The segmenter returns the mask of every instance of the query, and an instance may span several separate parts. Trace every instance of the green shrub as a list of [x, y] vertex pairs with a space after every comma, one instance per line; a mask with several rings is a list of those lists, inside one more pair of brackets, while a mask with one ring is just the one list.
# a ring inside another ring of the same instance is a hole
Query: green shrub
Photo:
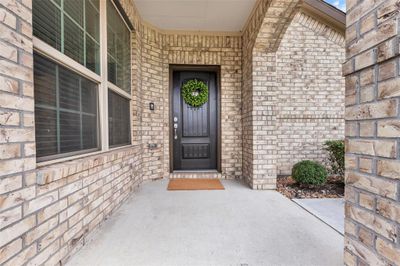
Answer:
[[327, 172], [325, 168], [325, 167], [318, 163], [313, 161], [306, 160], [297, 163], [293, 166], [292, 171], [292, 178], [296, 181], [301, 184], [312, 185], [321, 185], [325, 183], [327, 179]]
[[345, 167], [345, 145], [343, 140], [329, 140], [331, 141], [326, 141], [324, 144], [324, 150], [328, 151], [328, 155], [329, 169], [331, 174], [340, 176], [344, 177]]

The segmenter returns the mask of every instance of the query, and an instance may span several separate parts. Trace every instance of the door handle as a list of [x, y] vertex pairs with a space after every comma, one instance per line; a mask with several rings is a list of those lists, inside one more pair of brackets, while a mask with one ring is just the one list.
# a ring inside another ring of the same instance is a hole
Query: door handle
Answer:
[[178, 138], [177, 132], [178, 124], [179, 123], [174, 123], [174, 139], [177, 140]]

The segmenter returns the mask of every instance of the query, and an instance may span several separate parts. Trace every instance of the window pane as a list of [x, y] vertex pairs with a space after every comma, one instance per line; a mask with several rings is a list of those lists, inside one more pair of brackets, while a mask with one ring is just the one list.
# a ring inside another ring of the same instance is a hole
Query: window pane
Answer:
[[34, 78], [35, 100], [35, 118], [37, 150], [37, 156], [46, 158], [38, 158], [39, 161], [50, 158], [48, 156], [52, 158], [62, 157], [64, 153], [84, 151], [98, 148], [98, 106], [97, 85], [73, 72], [35, 53], [34, 56]]
[[32, 2], [33, 22], [33, 34], [40, 39], [56, 49], [60, 51], [61, 49], [61, 11], [49, 0], [36, 0]]
[[[41, 157], [56, 154], [57, 152], [57, 142], [56, 111], [51, 109], [41, 108], [35, 105], [35, 125], [36, 143], [36, 147], [37, 157]], [[35, 89], [37, 84], [35, 83]]]
[[63, 153], [77, 151], [81, 150], [81, 122], [79, 113], [73, 113], [60, 111], [60, 152]]
[[86, 35], [85, 33], [86, 47], [86, 67], [91, 70], [100, 75], [100, 25], [99, 20], [100, 22], [99, 7], [99, 0], [87, 0], [84, 2], [85, 6], [85, 27]]
[[130, 32], [117, 11], [111, 2], [107, 0], [107, 23], [108, 67], [109, 71], [108, 76], [108, 80], [122, 89], [127, 92], [130, 93], [130, 46]]
[[64, 68], [59, 68], [59, 102], [60, 108], [68, 109], [70, 110], [79, 111], [80, 107], [80, 95], [79, 88], [80, 84], [79, 83], [80, 79], [78, 75]]
[[112, 82], [112, 83], [116, 84], [117, 70], [117, 64], [115, 60], [109, 55], [108, 56], [108, 81]]
[[116, 50], [115, 52], [116, 46], [116, 38], [117, 37], [113, 36], [115, 34], [113, 29], [111, 27], [112, 22], [111, 20], [111, 16], [108, 16], [107, 21], [108, 25], [107, 26], [107, 49], [109, 57], [111, 55], [112, 55], [116, 54]]
[[45, 105], [55, 107], [56, 105], [56, 64], [50, 61], [46, 60], [42, 57], [36, 55], [35, 60], [34, 75], [35, 81], [35, 93], [34, 95], [36, 104]]
[[86, 35], [86, 67], [96, 73], [100, 73], [100, 57], [99, 59], [100, 53], [100, 48], [98, 44], [93, 41], [91, 37], [88, 36], [90, 35]]
[[84, 149], [89, 149], [96, 146], [97, 144], [97, 132], [92, 129], [96, 128], [97, 122], [97, 116], [83, 115], [82, 118], [82, 123], [83, 127], [82, 138], [83, 143], [82, 144]]
[[73, 20], [83, 27], [83, 22], [84, 16], [83, 12], [84, 8], [83, 4], [83, 0], [67, 0], [65, 1], [64, 2], [64, 9], [67, 14], [72, 17]]
[[109, 90], [108, 96], [109, 116], [109, 144], [111, 147], [114, 146], [126, 145], [130, 144], [130, 115], [129, 100]]
[[82, 64], [84, 64], [84, 34], [77, 24], [75, 24], [72, 20], [67, 17], [64, 17], [64, 53], [76, 61]]
[[99, 27], [100, 23], [99, 14], [99, 5], [98, 0], [59, 0], [54, 2], [50, 0], [33, 0], [33, 34], [40, 39], [84, 66], [98, 74], [100, 73]]
[[99, 15], [98, 0], [94, 0], [92, 1], [86, 1], [86, 9], [85, 7], [86, 13], [86, 30], [89, 35], [96, 40], [99, 41], [99, 23], [96, 22], [99, 21]]
[[129, 44], [129, 39], [125, 40], [117, 38], [116, 46], [116, 50], [117, 68], [117, 83], [119, 83], [119, 87], [120, 87], [129, 93], [130, 93], [130, 73], [131, 75], [130, 68], [130, 46], [126, 44], [126, 40]]
[[81, 80], [82, 106], [82, 111], [85, 113], [96, 115], [97, 111], [97, 101], [94, 99], [97, 99], [97, 85], [94, 83], [88, 80], [84, 79]]

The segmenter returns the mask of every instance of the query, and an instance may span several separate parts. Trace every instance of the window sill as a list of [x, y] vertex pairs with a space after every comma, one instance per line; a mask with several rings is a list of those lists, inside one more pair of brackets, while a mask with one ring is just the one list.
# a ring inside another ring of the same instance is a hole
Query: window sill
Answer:
[[86, 153], [81, 153], [83, 154], [69, 156], [56, 159], [39, 162], [36, 164], [37, 168], [41, 168], [46, 166], [50, 166], [56, 164], [66, 162], [83, 158], [87, 157], [92, 156], [98, 155], [108, 151], [104, 151], [98, 150], [99, 151], [94, 151]]
[[110, 160], [109, 155], [112, 154], [117, 154], [121, 153], [121, 156], [126, 153], [133, 154], [134, 148], [140, 148], [141, 145], [137, 144], [131, 144], [133, 145], [128, 145], [112, 148], [106, 151], [98, 151], [54, 160], [39, 163], [35, 166], [37, 166], [36, 182], [39, 185], [45, 185], [66, 177], [85, 171], [103, 164]]
[[139, 145], [127, 144], [126, 145], [118, 146], [111, 147], [107, 150], [110, 151], [115, 151], [119, 149], [122, 149], [132, 147], [137, 146]]

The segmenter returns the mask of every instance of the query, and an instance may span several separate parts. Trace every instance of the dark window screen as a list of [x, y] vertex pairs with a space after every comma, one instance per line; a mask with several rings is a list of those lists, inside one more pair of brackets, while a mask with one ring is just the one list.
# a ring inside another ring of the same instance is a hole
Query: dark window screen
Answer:
[[71, 71], [35, 53], [34, 56], [34, 77], [35, 99], [35, 120], [36, 136], [37, 156], [39, 161], [61, 157], [73, 152], [77, 153], [84, 152], [98, 148], [98, 98], [97, 94], [98, 86], [90, 80], [86, 79]]
[[130, 115], [129, 100], [125, 98], [110, 90], [109, 89], [108, 96], [108, 103], [109, 111], [108, 109], [109, 117], [109, 143], [110, 147], [112, 147], [130, 144]]
[[123, 90], [129, 93], [131, 92], [131, 84], [130, 45], [130, 32], [116, 9], [113, 5], [110, 0], [107, 0], [107, 40], [108, 80]]

